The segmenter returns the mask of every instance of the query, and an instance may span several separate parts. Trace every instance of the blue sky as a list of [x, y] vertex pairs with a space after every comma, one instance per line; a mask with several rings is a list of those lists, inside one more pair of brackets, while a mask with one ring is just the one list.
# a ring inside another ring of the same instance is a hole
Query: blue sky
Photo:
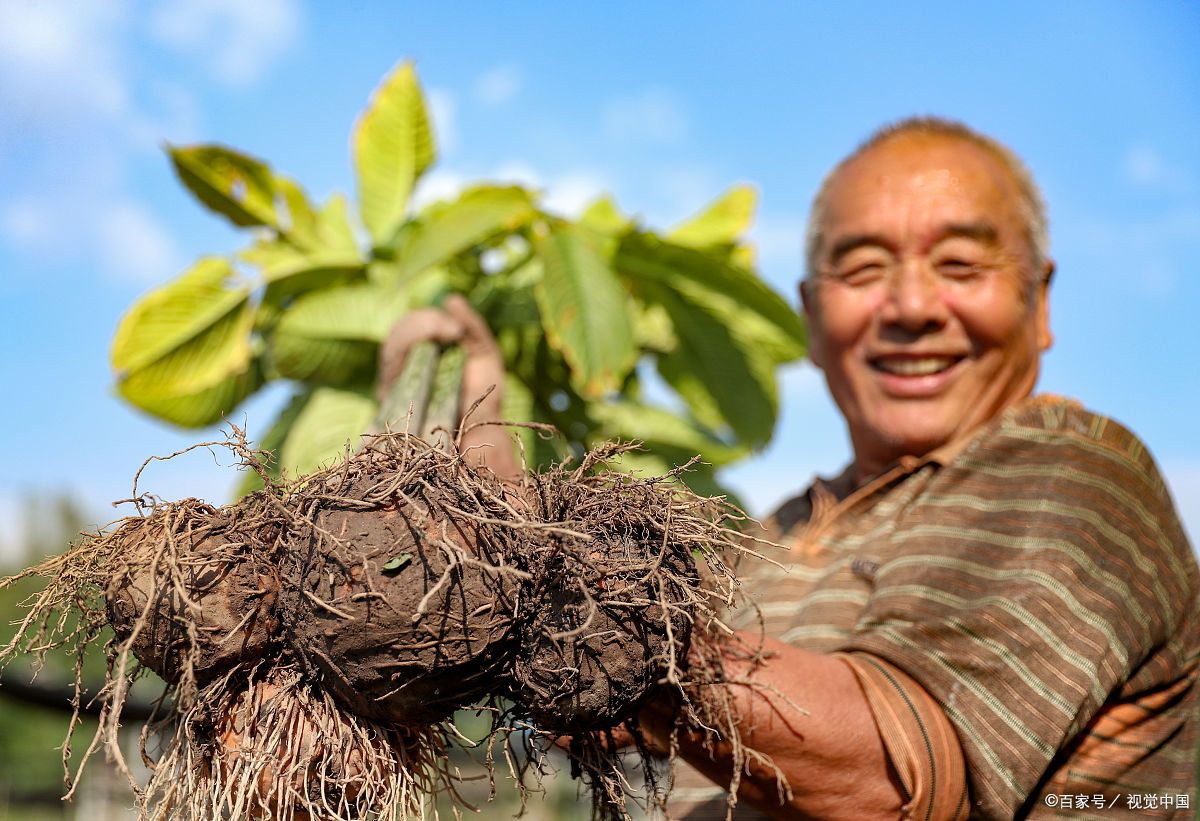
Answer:
[[[1059, 270], [1051, 303], [1057, 343], [1045, 361], [1042, 389], [1072, 395], [1128, 424], [1146, 439], [1165, 470], [1193, 534], [1200, 534], [1200, 439], [1196, 435], [1200, 227], [1200, 7], [1185, 2], [904, 3], [484, 4], [302, 3], [297, 0], [76, 0], [0, 0], [0, 300], [3, 304], [0, 424], [0, 543], [11, 543], [27, 494], [67, 488], [83, 498], [99, 522], [114, 516], [107, 502], [126, 496], [141, 460], [206, 438], [205, 432], [171, 430], [122, 405], [112, 393], [106, 348], [121, 314], [141, 293], [178, 273], [200, 253], [233, 251], [244, 239], [192, 202], [173, 178], [160, 144], [216, 140], [267, 158], [320, 196], [352, 186], [347, 134], [377, 81], [400, 59], [414, 57], [433, 106], [443, 157], [426, 184], [425, 197], [448, 193], [469, 179], [506, 178], [541, 185], [553, 206], [569, 211], [606, 189], [653, 226], [675, 222], [737, 180], [755, 183], [762, 196], [755, 232], [765, 277], [794, 302], [806, 205], [825, 170], [877, 125], [908, 114], [933, 113], [960, 118], [1010, 144], [1026, 159], [1046, 191]], [[758, 513], [849, 457], [844, 432], [815, 371], [805, 364], [786, 371], [780, 431], [769, 450], [725, 474]], [[168, 498], [194, 494], [223, 502], [235, 478], [204, 453], [148, 469], [144, 486]], [[268, 424], [282, 395], [278, 389], [247, 405], [241, 416], [253, 433]]]

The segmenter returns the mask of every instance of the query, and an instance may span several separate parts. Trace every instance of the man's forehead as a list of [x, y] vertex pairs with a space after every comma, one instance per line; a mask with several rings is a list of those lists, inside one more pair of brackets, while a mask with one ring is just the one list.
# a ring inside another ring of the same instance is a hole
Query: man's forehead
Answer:
[[975, 191], [982, 189], [1009, 189], [1015, 195], [1016, 188], [1002, 163], [983, 147], [964, 139], [939, 135], [901, 135], [871, 147], [839, 169], [831, 181], [830, 191], [850, 186], [889, 190], [904, 188], [914, 192]]
[[985, 149], [966, 140], [937, 136], [920, 135], [897, 137], [867, 150], [843, 166], [832, 178], [826, 192], [824, 214], [825, 228], [856, 231], [879, 215], [908, 218], [917, 217], [932, 221], [976, 221], [1018, 213], [1020, 205], [1019, 189], [1005, 168]]

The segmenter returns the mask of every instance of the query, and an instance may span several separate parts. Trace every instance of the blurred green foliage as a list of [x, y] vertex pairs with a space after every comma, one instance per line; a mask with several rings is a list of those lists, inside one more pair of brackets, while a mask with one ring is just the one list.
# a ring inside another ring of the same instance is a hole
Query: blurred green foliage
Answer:
[[[9, 697], [0, 688], [0, 818], [33, 821], [65, 818], [59, 797], [65, 792], [61, 749], [68, 724], [69, 712], [37, 706]], [[10, 523], [3, 553], [11, 564], [0, 568], [1, 577], [37, 562], [46, 555], [63, 551], [86, 525], [86, 518], [79, 504], [68, 494], [59, 494], [47, 497], [29, 496], [23, 506], [22, 522]], [[28, 579], [0, 591], [0, 616], [6, 629], [0, 632], [0, 640], [8, 641], [10, 631], [6, 627], [25, 614], [19, 603], [38, 590], [38, 582]], [[73, 676], [73, 660], [62, 653], [48, 655], [39, 680], [65, 682]], [[13, 677], [32, 679], [33, 670], [25, 661], [12, 663], [7, 672]], [[96, 650], [89, 662], [99, 679], [102, 675], [103, 661]], [[80, 738], [89, 738], [96, 725], [87, 720], [80, 730]]]
[[539, 467], [607, 439], [642, 439], [647, 450], [626, 458], [624, 466], [660, 473], [699, 454], [707, 461], [683, 478], [702, 493], [718, 492], [714, 471], [761, 448], [773, 434], [778, 404], [777, 367], [805, 354], [802, 320], [754, 271], [754, 249], [746, 240], [757, 200], [753, 188], [738, 184], [669, 231], [651, 230], [620, 210], [610, 196], [599, 197], [577, 218], [547, 211], [537, 190], [512, 185], [478, 184], [451, 199], [419, 205], [412, 200], [422, 177], [437, 160], [436, 139], [421, 87], [411, 64], [405, 62], [384, 78], [354, 127], [351, 143], [358, 196], [354, 208], [342, 194], [314, 204], [297, 182], [250, 155], [213, 144], [170, 147], [170, 156], [181, 183], [206, 207], [250, 234], [250, 244], [233, 258], [203, 257], [181, 276], [143, 297], [125, 315], [113, 340], [111, 357], [120, 396], [142, 410], [176, 425], [199, 428], [222, 420], [269, 381], [284, 380], [294, 385], [294, 396], [257, 444], [275, 455], [274, 471], [295, 477], [338, 457], [376, 415], [374, 386], [379, 345], [397, 319], [452, 292], [463, 294], [485, 318], [502, 348], [507, 370], [504, 415], [509, 421], [550, 423], [562, 434], [550, 442], [522, 429], [526, 458]]

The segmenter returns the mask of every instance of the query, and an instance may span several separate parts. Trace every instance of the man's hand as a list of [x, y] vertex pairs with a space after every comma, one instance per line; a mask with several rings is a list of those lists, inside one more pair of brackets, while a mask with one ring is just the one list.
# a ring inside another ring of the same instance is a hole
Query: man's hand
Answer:
[[[640, 736], [642, 747], [653, 755], [666, 756], [669, 752], [670, 729], [674, 720], [673, 712], [666, 708], [660, 711], [661, 719], [657, 715], [654, 731], [644, 725], [639, 725], [637, 738], [627, 724], [623, 723], [611, 729], [608, 734], [601, 735], [599, 739], [601, 745], [607, 748], [611, 742], [611, 747], [620, 750], [627, 750], [636, 746]], [[553, 745], [565, 752], [570, 752], [575, 737], [568, 735], [559, 735], [553, 738]], [[645, 721], [646, 709], [639, 714], [639, 721]]]
[[[835, 656], [811, 652], [748, 632], [741, 639], [749, 647], [759, 646], [769, 659], [760, 667], [741, 657], [725, 656], [725, 672], [731, 683], [724, 685], [745, 748], [770, 757], [770, 764], [758, 758], [744, 762], [738, 797], [773, 819], [899, 819], [905, 796], [892, 770], [881, 737], [863, 691], [849, 666]], [[730, 785], [736, 759], [732, 744], [705, 731], [684, 727], [677, 735], [680, 756], [717, 785]], [[670, 739], [673, 706], [661, 700], [651, 703], [638, 717], [644, 733], [663, 745]], [[791, 789], [791, 800], [780, 803], [777, 778], [782, 776]]]
[[430, 340], [444, 345], [459, 344], [466, 353], [461, 392], [461, 407], [465, 413], [478, 403], [465, 422], [466, 432], [462, 439], [462, 447], [475, 464], [484, 465], [503, 478], [515, 478], [521, 471], [514, 454], [513, 444], [505, 428], [492, 423], [500, 421], [505, 370], [500, 349], [483, 319], [461, 295], [450, 295], [442, 308], [425, 308], [412, 312], [393, 327], [381, 349], [377, 392], [381, 400], [403, 369], [406, 356], [415, 345]]

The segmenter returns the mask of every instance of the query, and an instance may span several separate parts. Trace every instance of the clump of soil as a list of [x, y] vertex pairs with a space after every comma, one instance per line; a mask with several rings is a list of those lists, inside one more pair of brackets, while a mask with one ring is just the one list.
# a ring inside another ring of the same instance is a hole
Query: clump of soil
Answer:
[[[215, 819], [226, 817], [325, 818], [410, 817], [432, 793], [454, 789], [445, 752], [455, 735], [446, 718], [470, 705], [493, 710], [495, 733], [517, 725], [547, 736], [572, 734], [573, 769], [592, 787], [597, 816], [625, 816], [625, 778], [608, 736], [656, 694], [668, 690], [682, 706], [680, 721], [736, 739], [737, 725], [713, 684], [722, 681], [720, 609], [732, 603], [737, 583], [720, 559], [723, 551], [744, 549], [724, 503], [693, 496], [669, 477], [642, 479], [600, 469], [631, 446], [603, 446], [581, 461], [507, 484], [461, 457], [404, 434], [380, 434], [340, 464], [287, 485], [272, 485], [256, 454], [236, 429], [227, 445], [266, 481], [266, 488], [222, 509], [191, 499], [169, 504], [135, 497], [138, 513], [21, 575], [41, 575], [49, 582], [11, 643], [0, 649], [0, 664], [22, 650], [36, 654], [64, 644], [83, 652], [110, 622], [116, 637], [106, 644], [109, 664], [100, 728], [88, 752], [103, 744], [134, 783], [117, 742], [120, 714], [131, 681], [146, 667], [165, 679], [164, 714], [143, 732], [143, 756], [154, 772], [148, 787], [136, 788], [144, 817]], [[144, 749], [157, 732], [164, 740], [160, 750]]]
[[515, 612], [524, 572], [512, 563], [520, 544], [519, 533], [495, 517], [508, 513], [494, 504], [501, 498], [464, 485], [454, 472], [418, 471], [419, 481], [408, 487], [390, 472], [381, 472], [382, 480], [365, 478], [336, 490], [344, 495], [322, 507], [314, 518], [296, 618], [291, 619], [289, 643], [296, 655], [320, 672], [322, 682], [356, 715], [408, 724], [431, 723], [448, 718], [455, 710], [485, 697], [513, 654]]
[[696, 543], [671, 530], [671, 516], [681, 504], [661, 504], [662, 486], [617, 473], [593, 473], [590, 468], [616, 452], [598, 451], [573, 470], [563, 466], [529, 479], [529, 498], [542, 519], [560, 522], [563, 529], [549, 538], [529, 542], [525, 561], [534, 575], [527, 605], [529, 617], [518, 620], [520, 651], [514, 664], [512, 697], [541, 728], [568, 735], [618, 725], [633, 714], [669, 675], [685, 673], [694, 617], [705, 612], [692, 550]]
[[263, 658], [277, 639], [280, 626], [276, 609], [280, 589], [295, 589], [294, 568], [283, 562], [279, 529], [253, 515], [246, 517], [252, 506], [217, 509], [194, 499], [154, 509], [147, 516], [128, 518], [106, 539], [113, 549], [113, 569], [105, 589], [108, 619], [128, 641], [135, 657], [172, 684], [186, 678], [210, 679], [244, 658]]

